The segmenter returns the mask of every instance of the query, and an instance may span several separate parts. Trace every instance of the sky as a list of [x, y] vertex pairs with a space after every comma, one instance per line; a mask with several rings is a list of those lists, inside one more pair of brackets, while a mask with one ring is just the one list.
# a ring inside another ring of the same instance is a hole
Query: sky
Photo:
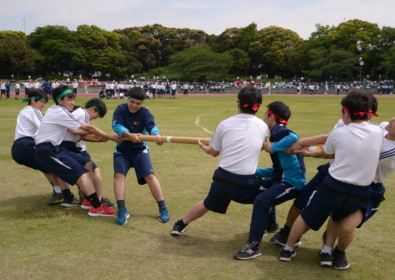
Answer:
[[393, 13], [395, 9], [395, 0], [299, 0], [295, 1], [287, 0], [245, 0], [241, 1], [231, 0], [144, 0], [140, 1], [132, 0], [70, 0], [64, 1], [54, 0], [50, 1], [38, 0], [0, 0], [0, 30], [22, 31], [29, 34], [39, 27], [43, 27], [47, 25], [62, 25], [73, 31], [81, 24], [95, 25], [109, 31], [131, 27], [149, 25], [157, 23], [167, 27], [198, 29], [202, 30], [209, 34], [220, 35], [226, 28], [239, 27], [245, 27], [253, 22], [257, 24], [258, 30], [271, 26], [277, 26], [295, 31], [304, 39], [308, 39], [312, 32], [316, 30], [316, 24], [336, 26], [342, 22], [354, 19], [358, 19], [372, 23], [377, 23], [380, 28], [384, 26], [395, 27], [395, 17]]

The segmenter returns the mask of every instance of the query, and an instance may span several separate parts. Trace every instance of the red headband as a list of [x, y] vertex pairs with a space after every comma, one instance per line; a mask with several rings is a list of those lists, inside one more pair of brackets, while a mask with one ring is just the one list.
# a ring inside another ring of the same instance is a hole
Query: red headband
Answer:
[[[254, 111], [258, 111], [260, 106], [260, 104], [258, 103], [256, 103], [252, 105], [251, 106]], [[251, 105], [247, 103], [242, 105], [242, 106], [246, 108], [247, 107]]]
[[[358, 115], [362, 117], [362, 116], [366, 115], [371, 117], [376, 116], [374, 117], [378, 117], [378, 114], [374, 114], [373, 115], [372, 110], [370, 110], [366, 112], [351, 112], [355, 115]], [[342, 105], [342, 109], [347, 112], [350, 113], [350, 110], [347, 108], [343, 106]]]
[[267, 114], [273, 115], [274, 117], [278, 119], [280, 123], [287, 125], [288, 122], [286, 122], [288, 121], [281, 118], [275, 114], [269, 109], [267, 110]]

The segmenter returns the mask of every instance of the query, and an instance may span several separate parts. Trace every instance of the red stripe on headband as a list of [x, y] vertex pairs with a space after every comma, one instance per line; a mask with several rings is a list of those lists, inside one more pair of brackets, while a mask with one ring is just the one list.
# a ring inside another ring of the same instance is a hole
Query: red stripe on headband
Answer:
[[275, 114], [269, 109], [267, 110], [267, 114], [273, 115], [274, 117], [278, 119], [280, 123], [287, 125], [288, 123], [287, 121], [281, 118]]
[[246, 103], [246, 104], [241, 105], [246, 108], [246, 107], [251, 106], [254, 111], [258, 111], [260, 106], [260, 104], [258, 103], [256, 103], [252, 105]]
[[[378, 114], [374, 114], [373, 115], [372, 110], [370, 110], [366, 112], [351, 112], [355, 115], [358, 115], [362, 117], [363, 116], [365, 115], [373, 117], [372, 116], [378, 117]], [[350, 113], [350, 110], [347, 108], [343, 106], [342, 105], [342, 109], [347, 112]]]

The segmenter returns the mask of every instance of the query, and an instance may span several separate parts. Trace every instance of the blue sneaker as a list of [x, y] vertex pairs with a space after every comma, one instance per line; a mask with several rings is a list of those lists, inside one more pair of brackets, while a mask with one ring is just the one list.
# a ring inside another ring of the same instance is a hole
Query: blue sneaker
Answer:
[[102, 197], [101, 201], [105, 204], [104, 205], [110, 208], [112, 208], [116, 206], [115, 203], [110, 202], [107, 198]]
[[123, 225], [127, 223], [127, 220], [130, 216], [127, 209], [125, 208], [122, 208], [118, 209], [118, 218], [116, 219], [116, 223], [119, 225]]
[[168, 223], [166, 222], [170, 221], [170, 216], [168, 214], [168, 210], [166, 206], [163, 206], [159, 208], [160, 215], [159, 220], [159, 221], [163, 223]]

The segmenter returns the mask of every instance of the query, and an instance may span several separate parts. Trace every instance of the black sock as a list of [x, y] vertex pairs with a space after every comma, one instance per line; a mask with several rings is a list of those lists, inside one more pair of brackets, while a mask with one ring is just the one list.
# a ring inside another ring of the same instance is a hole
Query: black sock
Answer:
[[283, 231], [287, 233], [290, 233], [291, 228], [289, 227], [285, 224], [283, 228]]
[[66, 190], [62, 190], [62, 194], [63, 194], [65, 202], [66, 201], [71, 201], [73, 199], [73, 195], [71, 193], [70, 189], [64, 189]]
[[184, 227], [185, 227], [189, 224], [185, 224], [182, 219], [180, 221], [179, 219], [176, 223], [181, 226]]
[[160, 201], [157, 202], [159, 208], [163, 207], [161, 206], [166, 206], [164, 200]]
[[118, 209], [125, 208], [126, 208], [125, 205], [125, 201], [123, 200], [117, 200], [117, 205]]
[[97, 195], [95, 191], [94, 193], [90, 194], [92, 195], [86, 196], [86, 199], [90, 201], [92, 206], [95, 208], [99, 208], [101, 205], [101, 201], [99, 200]]

